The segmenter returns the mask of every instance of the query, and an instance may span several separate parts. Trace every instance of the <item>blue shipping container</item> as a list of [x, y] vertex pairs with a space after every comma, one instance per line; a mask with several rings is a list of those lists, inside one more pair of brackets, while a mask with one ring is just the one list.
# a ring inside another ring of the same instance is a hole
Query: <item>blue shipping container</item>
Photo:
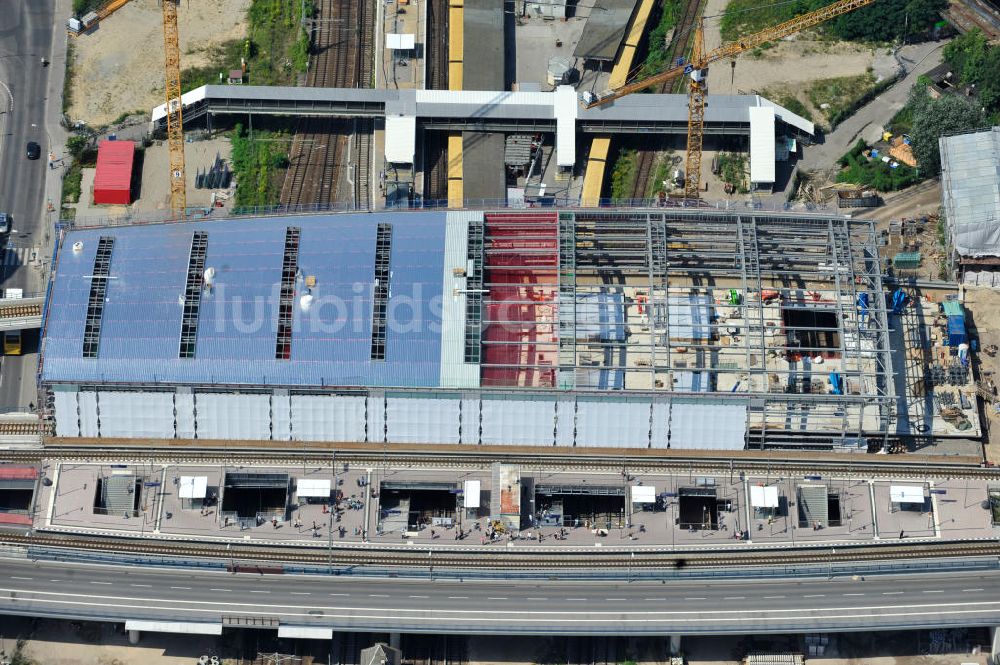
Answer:
[[948, 316], [947, 320], [948, 342], [948, 346], [956, 346], [966, 342], [965, 322], [963, 316]]

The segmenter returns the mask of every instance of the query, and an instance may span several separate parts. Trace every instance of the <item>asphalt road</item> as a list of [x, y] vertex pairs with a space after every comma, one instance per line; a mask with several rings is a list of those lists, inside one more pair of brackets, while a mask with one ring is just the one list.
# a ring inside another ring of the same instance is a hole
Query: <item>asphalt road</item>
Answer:
[[[50, 58], [55, 27], [54, 10], [55, 0], [0, 0], [0, 95], [0, 108], [4, 111], [0, 121], [0, 209], [12, 215], [14, 232], [7, 240], [8, 246], [28, 248], [43, 245], [44, 194], [50, 138], [45, 121], [50, 67], [41, 66], [41, 57]], [[0, 409], [27, 406], [24, 398], [34, 390], [34, 370], [38, 356], [32, 352], [37, 345], [37, 333], [26, 334], [26, 355], [19, 357], [4, 357], [0, 375]], [[29, 293], [40, 290], [39, 276], [25, 265], [8, 265], [6, 259], [0, 271], [0, 288], [20, 288]], [[43, 149], [39, 160], [28, 160], [25, 154], [28, 141], [36, 141]], [[61, 99], [52, 102], [61, 105]], [[52, 66], [64, 66], [61, 62]]]
[[108, 620], [143, 619], [219, 623], [223, 617], [276, 618], [284, 625], [307, 625], [349, 630], [451, 633], [564, 634], [673, 634], [776, 633], [963, 625], [1000, 625], [1000, 572], [930, 574], [753, 581], [632, 582], [517, 582], [436, 580], [240, 574], [184, 570], [112, 567], [12, 559], [0, 563], [0, 612], [27, 615], [88, 618]]

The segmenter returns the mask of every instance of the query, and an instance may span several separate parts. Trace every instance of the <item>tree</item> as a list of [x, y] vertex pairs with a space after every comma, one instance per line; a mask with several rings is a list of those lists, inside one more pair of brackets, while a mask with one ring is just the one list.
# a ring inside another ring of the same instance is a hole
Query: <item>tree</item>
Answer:
[[[876, 41], [886, 42], [901, 38], [929, 27], [939, 18], [939, 12], [947, 6], [946, 0], [884, 0], [841, 16], [829, 23], [828, 31], [835, 36], [845, 40]], [[819, 6], [828, 4], [822, 1]]]
[[975, 129], [985, 125], [985, 118], [980, 108], [964, 98], [956, 95], [945, 95], [937, 99], [931, 99], [924, 88], [911, 92], [910, 101], [914, 104], [912, 129], [910, 133], [912, 151], [923, 175], [927, 176], [936, 175], [940, 170], [940, 157], [938, 139], [946, 134]]
[[73, 159], [75, 161], [79, 161], [84, 152], [90, 147], [90, 137], [82, 134], [73, 134], [67, 138], [66, 145], [67, 151]]

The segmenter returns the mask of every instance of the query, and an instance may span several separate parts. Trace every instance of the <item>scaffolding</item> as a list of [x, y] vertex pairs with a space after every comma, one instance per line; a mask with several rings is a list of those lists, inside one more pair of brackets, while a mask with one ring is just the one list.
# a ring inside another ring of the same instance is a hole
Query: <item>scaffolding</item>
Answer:
[[852, 448], [883, 447], [894, 413], [887, 319], [876, 233], [872, 223], [836, 217], [650, 210], [622, 212], [602, 211], [485, 215], [481, 374], [483, 387], [549, 388], [563, 391], [624, 390], [627, 394], [709, 392], [748, 399], [749, 407], [749, 447], [823, 444]]

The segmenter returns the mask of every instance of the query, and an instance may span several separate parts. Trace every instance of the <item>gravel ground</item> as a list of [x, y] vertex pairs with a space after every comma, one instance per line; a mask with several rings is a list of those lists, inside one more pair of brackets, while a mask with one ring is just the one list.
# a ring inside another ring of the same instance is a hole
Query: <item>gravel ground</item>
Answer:
[[[72, 105], [67, 113], [72, 121], [82, 121], [93, 126], [110, 123], [123, 112], [141, 110], [147, 113], [155, 106], [163, 102], [163, 39], [161, 11], [156, 0], [133, 0], [99, 25], [95, 32], [72, 39], [76, 61], [74, 72]], [[182, 3], [178, 11], [182, 68], [205, 65], [207, 49], [224, 41], [242, 38], [246, 33], [245, 14], [251, 0], [213, 0], [209, 2]]]
[[[808, 32], [792, 36], [766, 51], [759, 57], [753, 57], [748, 53], [738, 57], [734, 75], [726, 61], [717, 62], [709, 79], [710, 92], [717, 94], [735, 94], [739, 91], [759, 90], [785, 85], [802, 90], [802, 84], [821, 79], [860, 75], [872, 66], [877, 77], [889, 76], [895, 69], [895, 60], [883, 50], [875, 52], [870, 48], [847, 42], [822, 41], [811, 38]], [[718, 17], [705, 20], [705, 46], [707, 52], [721, 44]], [[723, 13], [729, 0], [707, 0], [704, 16], [714, 17]], [[806, 102], [804, 94], [800, 98]]]

